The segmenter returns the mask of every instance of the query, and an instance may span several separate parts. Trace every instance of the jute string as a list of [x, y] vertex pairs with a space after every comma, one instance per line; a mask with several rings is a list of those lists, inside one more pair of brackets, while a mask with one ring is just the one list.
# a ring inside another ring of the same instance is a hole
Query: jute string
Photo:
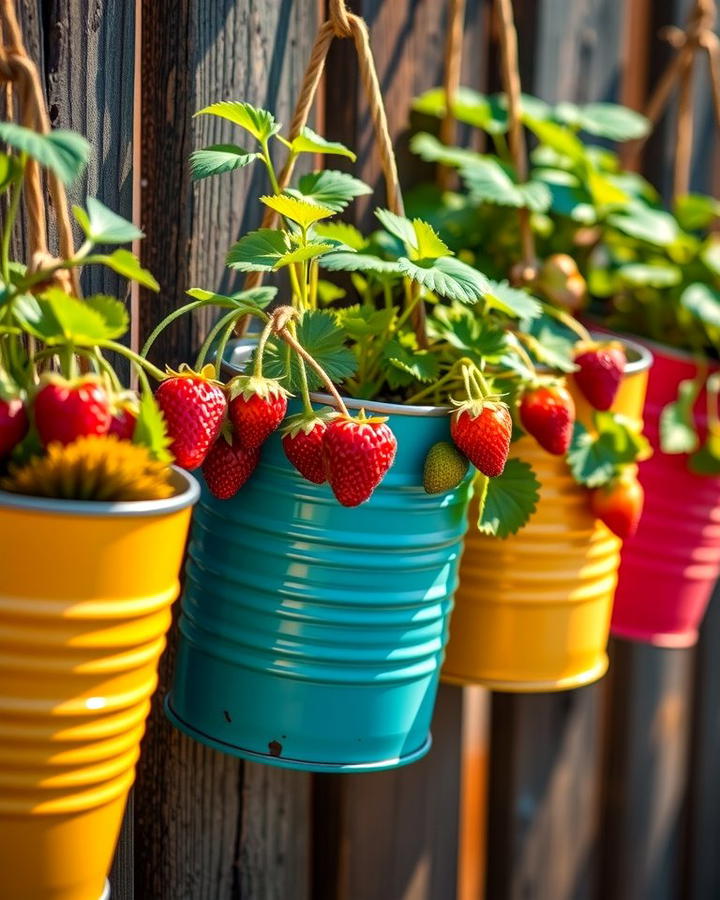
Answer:
[[[701, 53], [706, 53], [709, 65], [713, 107], [717, 125], [720, 129], [720, 40], [713, 30], [717, 19], [716, 0], [697, 0], [683, 29], [673, 26], [662, 30], [661, 35], [677, 51], [665, 70], [648, 102], [645, 113], [652, 125], [656, 124], [667, 107], [674, 89], [679, 88], [673, 192], [676, 197], [688, 192], [689, 188], [692, 154], [694, 114], [692, 98], [693, 68], [696, 57]], [[636, 166], [642, 149], [647, 141], [647, 137], [635, 143], [631, 156], [631, 165]]]
[[[357, 55], [360, 75], [366, 96], [384, 178], [388, 207], [398, 215], [404, 215], [404, 209], [395, 156], [367, 27], [363, 19], [347, 10], [343, 0], [329, 0], [329, 18], [319, 27], [304, 76], [289, 130], [289, 139], [292, 140], [300, 134], [308, 121], [324, 71], [329, 48], [335, 38], [350, 38], [354, 43]], [[290, 183], [295, 160], [290, 157], [278, 176], [278, 187], [282, 190]], [[268, 208], [264, 215], [261, 227], [270, 228], [275, 226], [279, 218], [277, 212]], [[424, 309], [419, 302], [416, 307], [415, 326], [419, 336], [424, 334]], [[254, 272], [247, 275], [245, 287], [254, 287], [262, 283], [263, 273]]]
[[[462, 57], [466, 0], [450, 0], [448, 14], [445, 49], [443, 85], [445, 100], [445, 114], [440, 125], [440, 140], [447, 146], [456, 144], [456, 121], [454, 113], [454, 105], [461, 78]], [[452, 169], [441, 164], [438, 167], [438, 182], [441, 188], [447, 189], [452, 181]]]
[[[0, 79], [8, 84], [8, 98], [13, 92], [20, 105], [20, 121], [22, 125], [45, 134], [49, 133], [50, 125], [39, 75], [36, 67], [26, 52], [16, 14], [14, 0], [2, 0], [0, 11]], [[31, 271], [53, 264], [54, 260], [48, 250], [44, 192], [40, 168], [33, 159], [27, 161], [24, 191], [24, 198], [28, 222], [28, 237]], [[65, 189], [59, 178], [53, 172], [47, 172], [47, 181], [55, 214], [60, 254], [64, 259], [75, 255], [72, 228]], [[80, 296], [78, 270], [74, 269], [58, 274], [58, 281], [62, 287], [71, 289], [76, 296]]]

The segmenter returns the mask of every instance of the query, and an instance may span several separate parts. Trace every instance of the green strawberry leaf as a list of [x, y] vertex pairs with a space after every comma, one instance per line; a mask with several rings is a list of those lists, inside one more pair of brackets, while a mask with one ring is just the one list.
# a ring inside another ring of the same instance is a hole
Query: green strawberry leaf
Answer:
[[378, 219], [386, 230], [395, 237], [409, 250], [416, 247], [417, 243], [417, 235], [412, 221], [406, 217], [398, 215], [384, 208], [375, 209], [375, 214]]
[[544, 121], [523, 109], [523, 120], [528, 129], [533, 132], [540, 142], [562, 156], [571, 160], [575, 163], [581, 163], [585, 161], [586, 155], [586, 150], [582, 142], [571, 130], [564, 126], [550, 121]]
[[498, 282], [494, 281], [488, 281], [488, 292], [484, 297], [491, 307], [515, 318], [528, 320], [537, 318], [542, 315], [542, 309], [539, 301], [523, 290], [511, 287], [507, 281]]
[[140, 399], [137, 419], [133, 435], [133, 443], [147, 447], [152, 457], [159, 462], [169, 464], [173, 462], [173, 457], [168, 448], [171, 442], [167, 435], [165, 422], [162, 414], [153, 395], [150, 391], [143, 391]]
[[360, 251], [365, 249], [368, 245], [368, 241], [356, 227], [350, 224], [343, 222], [320, 222], [314, 228], [314, 234], [318, 237], [337, 241], [345, 247], [351, 250]]
[[632, 286], [646, 286], [658, 288], [670, 287], [680, 283], [682, 279], [682, 273], [681, 268], [660, 260], [656, 263], [631, 263], [620, 266], [615, 271], [616, 276], [622, 284]]
[[626, 107], [617, 104], [605, 102], [597, 102], [578, 106], [568, 103], [558, 104], [555, 108], [555, 115], [563, 123], [580, 129], [590, 134], [619, 142], [642, 138], [649, 132], [650, 124], [646, 117]]
[[228, 307], [244, 305], [263, 309], [269, 305], [277, 294], [278, 290], [276, 286], [261, 286], [240, 291], [228, 296], [198, 288], [192, 288], [186, 292], [190, 297], [207, 302], [209, 305], [213, 304]]
[[89, 304], [67, 294], [59, 288], [50, 288], [38, 298], [30, 296], [19, 298], [14, 305], [13, 311], [16, 318], [27, 331], [50, 346], [70, 342], [77, 346], [86, 347], [117, 336], [120, 322], [118, 312], [106, 301], [114, 299], [102, 297]]
[[[459, 86], [453, 97], [452, 107], [453, 117], [458, 121], [492, 133], [504, 132], [507, 128], [507, 116], [498, 106], [495, 100], [464, 86]], [[446, 93], [444, 88], [438, 87], [426, 92], [413, 101], [412, 108], [417, 112], [442, 118], [446, 113]]]
[[461, 303], [455, 302], [450, 305], [440, 304], [434, 306], [428, 320], [428, 328], [430, 336], [449, 343], [463, 354], [477, 361], [498, 362], [508, 350], [507, 332], [493, 323], [489, 317], [479, 317], [474, 310]]
[[482, 533], [500, 538], [505, 538], [518, 532], [529, 520], [536, 508], [540, 493], [540, 484], [531, 466], [520, 459], [512, 458], [508, 460], [503, 474], [494, 479], [478, 474], [475, 488], [480, 502], [478, 528]]
[[132, 223], [115, 213], [95, 198], [88, 197], [86, 203], [87, 211], [77, 206], [73, 206], [73, 213], [76, 220], [81, 227], [86, 237], [95, 244], [124, 244], [144, 237], [143, 232]]
[[489, 283], [484, 275], [465, 263], [453, 257], [442, 257], [437, 259], [412, 261], [402, 256], [397, 262], [402, 273], [428, 290], [445, 298], [469, 303], [473, 303], [491, 292]]
[[160, 291], [160, 286], [152, 274], [146, 269], [142, 267], [139, 260], [132, 252], [125, 249], [117, 249], [111, 254], [93, 255], [86, 258], [86, 263], [98, 263], [106, 266], [126, 278], [156, 292]]
[[706, 229], [720, 216], [720, 202], [713, 197], [700, 194], [688, 194], [675, 198], [674, 213], [681, 227], [686, 230], [691, 231]]
[[340, 212], [346, 208], [352, 200], [360, 196], [371, 194], [372, 190], [369, 186], [360, 180], [344, 172], [332, 170], [323, 170], [300, 176], [297, 189], [286, 188], [286, 194], [323, 206], [336, 212]]
[[0, 152], [0, 193], [4, 192], [16, 179], [22, 172], [22, 168], [17, 158]]
[[306, 125], [300, 134], [290, 142], [286, 142], [294, 153], [309, 153], [330, 154], [342, 156], [348, 158], [354, 163], [356, 160], [356, 154], [339, 142], [329, 141], [315, 132]]
[[515, 208], [526, 208], [536, 212], [545, 212], [550, 206], [552, 197], [547, 186], [542, 181], [532, 181], [522, 184], [516, 182], [511, 167], [491, 158], [478, 158], [472, 162], [462, 165], [460, 171], [463, 179], [467, 185], [474, 200]]
[[289, 195], [282, 195], [264, 196], [260, 198], [261, 202], [287, 219], [306, 229], [315, 223], [323, 219], [328, 218], [334, 215], [334, 210]]
[[680, 296], [680, 304], [704, 324], [711, 327], [720, 328], [720, 291], [700, 282], [696, 282], [687, 286]]
[[648, 457], [650, 453], [650, 447], [645, 437], [636, 430], [631, 421], [620, 415], [610, 412], [597, 412], [594, 416], [595, 433], [588, 431], [581, 423], [576, 422], [567, 461], [575, 480], [590, 487], [598, 487], [610, 481], [621, 467]]
[[454, 255], [434, 230], [430, 224], [418, 218], [412, 219], [412, 225], [415, 232], [415, 242], [413, 247], [412, 258], [417, 259], [436, 259]]
[[101, 316], [105, 325], [107, 338], [114, 340], [123, 336], [127, 331], [130, 323], [128, 310], [122, 301], [112, 296], [101, 294], [97, 294], [86, 297], [83, 302]]
[[213, 115], [227, 120], [249, 132], [258, 142], [262, 143], [266, 141], [280, 130], [281, 126], [270, 112], [254, 107], [248, 103], [237, 101], [220, 101], [206, 107], [197, 112], [194, 116], [205, 115]]
[[229, 267], [242, 272], [258, 271], [265, 272], [272, 271], [278, 259], [287, 253], [289, 249], [287, 241], [283, 233], [270, 228], [264, 228], [244, 235], [228, 252], [226, 262]]
[[193, 152], [190, 157], [190, 167], [193, 180], [199, 180], [209, 177], [234, 171], [244, 167], [262, 156], [256, 152], [249, 152], [238, 146], [231, 144], [216, 144]]
[[47, 134], [43, 135], [15, 123], [6, 121], [0, 123], [0, 139], [15, 150], [27, 154], [43, 167], [52, 170], [65, 185], [71, 184], [83, 171], [89, 158], [90, 146], [86, 139], [77, 133], [68, 130], [56, 129]]
[[[339, 384], [346, 378], [354, 374], [357, 364], [354, 354], [345, 346], [345, 332], [337, 323], [331, 311], [313, 310], [304, 312], [302, 319], [297, 323], [297, 339], [306, 351], [319, 363], [334, 383]], [[280, 338], [273, 338], [268, 342], [264, 359], [264, 374], [271, 378], [285, 379], [281, 383], [289, 390], [295, 392], [300, 390], [300, 379], [298, 358]], [[312, 367], [306, 367], [308, 380], [311, 390], [322, 389], [323, 383]]]
[[309, 242], [303, 247], [298, 247], [283, 254], [273, 265], [274, 270], [299, 262], [315, 258], [335, 249], [336, 244], [317, 242]]
[[654, 209], [639, 201], [633, 201], [624, 209], [610, 214], [607, 218], [607, 223], [624, 234], [657, 246], [667, 246], [671, 244], [677, 239], [679, 231], [678, 223], [671, 214], [659, 209]]
[[716, 476], [720, 475], [720, 430], [716, 427], [709, 432], [706, 441], [703, 446], [689, 457], [688, 464], [690, 470], [699, 475], [712, 476]]
[[438, 377], [438, 359], [437, 354], [410, 346], [406, 346], [401, 340], [393, 339], [386, 344], [383, 350], [383, 358], [386, 363], [403, 372], [420, 382], [427, 383], [435, 381]]
[[410, 142], [410, 150], [426, 162], [439, 162], [446, 166], [459, 167], [476, 164], [476, 162], [493, 158], [482, 156], [478, 152], [458, 147], [448, 147], [431, 134], [421, 132], [414, 135]]
[[342, 271], [355, 272], [359, 271], [371, 273], [401, 275], [403, 270], [398, 261], [388, 261], [367, 253], [360, 253], [345, 251], [333, 251], [320, 258], [320, 266], [330, 271]]
[[701, 386], [699, 380], [685, 380], [678, 385], [678, 399], [665, 406], [660, 415], [659, 427], [661, 448], [664, 453], [671, 454], [691, 453], [697, 449], [699, 439], [696, 431], [693, 408], [699, 394]]

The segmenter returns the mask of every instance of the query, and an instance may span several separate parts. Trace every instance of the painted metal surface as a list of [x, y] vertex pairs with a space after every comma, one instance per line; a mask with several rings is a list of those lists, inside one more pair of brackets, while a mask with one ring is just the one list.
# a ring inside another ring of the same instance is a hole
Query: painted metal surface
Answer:
[[[513, 445], [511, 454], [531, 463], [542, 485], [537, 510], [521, 532], [504, 540], [482, 535], [473, 528], [474, 504], [470, 506], [471, 526], [467, 535], [443, 679], [456, 684], [481, 684], [500, 691], [537, 692], [564, 690], [591, 683], [604, 675], [608, 664], [606, 650], [621, 542], [590, 512], [588, 491], [575, 483], [564, 460], [544, 452], [534, 440], [526, 436]], [[628, 345], [630, 364], [613, 408], [637, 420], [639, 428], [650, 356], [637, 346]], [[568, 386], [574, 396], [579, 420], [589, 424], [591, 411], [570, 377]]]
[[328, 486], [305, 482], [286, 461], [277, 433], [263, 447], [263, 459], [250, 481], [232, 501], [216, 501], [205, 489], [196, 512], [189, 550], [174, 684], [166, 706], [173, 722], [197, 740], [231, 754], [284, 767], [315, 771], [360, 771], [394, 767], [416, 760], [429, 749], [429, 732], [466, 521], [469, 482], [446, 495], [430, 497], [422, 489], [422, 465], [429, 446], [449, 436], [448, 410], [390, 406], [389, 423], [399, 441], [396, 461], [368, 503], [350, 510], [339, 506]]
[[[720, 478], [695, 475], [688, 470], [686, 455], [666, 455], [659, 448], [659, 416], [664, 406], [676, 399], [678, 383], [697, 375], [697, 365], [690, 357], [650, 344], [656, 361], [650, 375], [644, 414], [645, 432], [655, 451], [652, 458], [640, 465], [639, 478], [645, 490], [645, 507], [637, 534], [624, 544], [612, 624], [612, 635], [667, 647], [686, 647], [696, 644], [700, 625], [720, 570]], [[701, 432], [706, 432], [706, 399], [704, 390], [695, 404], [695, 417]]]
[[156, 684], [156, 667], [170, 620], [170, 606], [178, 592], [178, 576], [193, 503], [199, 494], [196, 482], [178, 470], [176, 477], [181, 494], [172, 500], [139, 505], [135, 517], [124, 503], [116, 515], [108, 504], [75, 504], [0, 494], [0, 691], [0, 896], [22, 900], [96, 900], [103, 894], [152, 695]]

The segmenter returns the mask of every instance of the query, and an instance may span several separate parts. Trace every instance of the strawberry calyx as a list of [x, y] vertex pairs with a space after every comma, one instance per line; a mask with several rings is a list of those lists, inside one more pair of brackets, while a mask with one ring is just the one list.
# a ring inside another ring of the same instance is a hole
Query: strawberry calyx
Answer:
[[614, 340], [601, 341], [593, 340], [578, 340], [574, 346], [574, 356], [576, 357], [589, 352], [597, 352], [603, 350], [614, 350], [619, 351], [625, 355], [624, 347], [620, 341]]
[[292, 396], [276, 379], [270, 379], [260, 375], [252, 375], [238, 375], [228, 383], [229, 397], [231, 401], [241, 396], [245, 401], [256, 395], [266, 399]]
[[338, 417], [337, 411], [330, 407], [324, 407], [317, 411], [305, 412], [293, 415], [287, 418], [281, 433], [284, 436], [296, 437], [299, 433], [310, 434], [317, 426], [325, 427], [329, 422]]
[[223, 386], [221, 381], [217, 380], [215, 366], [211, 364], [205, 364], [199, 371], [194, 369], [186, 363], [182, 363], [177, 371], [166, 365], [166, 370], [165, 379], [178, 378], [192, 378], [205, 380], [219, 386]]
[[351, 414], [346, 415], [341, 413], [337, 415], [338, 417], [347, 421], [351, 421], [357, 424], [381, 424], [388, 421], [388, 416], [367, 416], [364, 408], [361, 408], [358, 414], [354, 416]]

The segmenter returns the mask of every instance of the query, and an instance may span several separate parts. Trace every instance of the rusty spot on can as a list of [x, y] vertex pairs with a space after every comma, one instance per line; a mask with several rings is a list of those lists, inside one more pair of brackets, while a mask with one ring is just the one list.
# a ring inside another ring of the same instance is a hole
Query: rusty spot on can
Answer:
[[231, 717], [228, 711], [224, 709], [223, 713], [225, 718], [228, 723], [231, 723], [232, 721]]
[[268, 745], [269, 751], [271, 756], [275, 757], [279, 757], [282, 752], [282, 745], [276, 740], [272, 740]]

